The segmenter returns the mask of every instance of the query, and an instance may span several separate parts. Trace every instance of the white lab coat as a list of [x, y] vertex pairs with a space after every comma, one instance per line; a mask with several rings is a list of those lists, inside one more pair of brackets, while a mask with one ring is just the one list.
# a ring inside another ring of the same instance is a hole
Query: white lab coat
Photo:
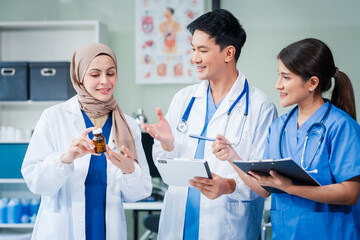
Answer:
[[[243, 240], [252, 239], [257, 240], [259, 235], [263, 206], [263, 199], [245, 185], [231, 165], [226, 161], [220, 161], [213, 155], [211, 147], [212, 142], [207, 141], [205, 145], [204, 159], [209, 162], [210, 171], [223, 177], [235, 179], [237, 185], [234, 193], [211, 200], [201, 194], [200, 211], [199, 239], [222, 239], [239, 239]], [[160, 143], [156, 140], [153, 149], [153, 158], [164, 157], [170, 158], [179, 157], [192, 159], [195, 155], [198, 140], [188, 137], [189, 133], [200, 135], [204, 126], [206, 111], [208, 80], [201, 83], [187, 87], [179, 91], [174, 97], [170, 105], [166, 118], [170, 123], [175, 140], [175, 149], [171, 152], [167, 152], [162, 149]], [[259, 90], [249, 85], [249, 112], [241, 141], [236, 150], [240, 157], [246, 161], [250, 159], [261, 159], [264, 151], [265, 143], [269, 126], [277, 116], [276, 108], [266, 95]], [[183, 233], [185, 210], [187, 198], [188, 188], [184, 187], [169, 186], [165, 196], [163, 209], [161, 213], [158, 239], [166, 239], [178, 240], [183, 239]], [[227, 111], [243, 89], [245, 77], [239, 70], [239, 76], [229, 92], [216, 111], [208, 125], [207, 136], [215, 138], [216, 134], [224, 134], [227, 117]], [[245, 97], [242, 98], [233, 110], [225, 136], [231, 141], [236, 141], [238, 129], [244, 117]], [[188, 130], [186, 134], [179, 132], [176, 128], [192, 96], [196, 97], [188, 119]]]
[[[86, 128], [76, 95], [71, 99], [64, 103], [56, 105], [45, 110], [37, 124], [30, 142], [22, 167], [22, 174], [30, 190], [36, 194], [41, 194], [41, 202], [40, 207], [33, 231], [32, 239], [41, 240], [78, 240], [85, 239], [85, 180], [87, 176], [91, 154], [87, 155], [77, 159], [70, 164], [65, 164], [60, 161], [60, 156], [68, 149], [73, 138], [80, 136]], [[119, 239], [126, 240], [127, 236], [123, 200], [130, 201], [137, 201], [150, 195], [152, 186], [147, 163], [141, 142], [141, 135], [136, 122], [132, 118], [125, 116], [133, 134], [136, 146], [139, 164], [135, 164], [135, 171], [131, 174], [123, 174], [121, 170], [107, 160], [106, 218], [106, 240], [112, 240]], [[113, 142], [113, 128], [109, 138], [109, 147], [115, 151], [115, 146]]]

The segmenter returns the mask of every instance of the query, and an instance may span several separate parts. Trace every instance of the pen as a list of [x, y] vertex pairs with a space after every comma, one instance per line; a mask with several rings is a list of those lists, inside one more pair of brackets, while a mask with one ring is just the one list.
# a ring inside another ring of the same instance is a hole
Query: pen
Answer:
[[[216, 140], [215, 138], [211, 138], [203, 136], [193, 134], [189, 134], [189, 137], [202, 140], [211, 141], [216, 141]], [[236, 146], [236, 144], [234, 143], [227, 143], [232, 146]]]

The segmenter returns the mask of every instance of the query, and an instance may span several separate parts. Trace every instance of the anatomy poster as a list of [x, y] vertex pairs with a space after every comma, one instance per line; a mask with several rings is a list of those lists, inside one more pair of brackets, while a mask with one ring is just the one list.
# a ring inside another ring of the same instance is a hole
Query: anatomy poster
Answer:
[[181, 83], [194, 83], [197, 79], [197, 74], [195, 66], [191, 61], [191, 35], [186, 27], [189, 23], [204, 13], [204, 0], [136, 0], [135, 14], [136, 18], [135, 24], [136, 44], [135, 42], [136, 52], [136, 83], [141, 84]]

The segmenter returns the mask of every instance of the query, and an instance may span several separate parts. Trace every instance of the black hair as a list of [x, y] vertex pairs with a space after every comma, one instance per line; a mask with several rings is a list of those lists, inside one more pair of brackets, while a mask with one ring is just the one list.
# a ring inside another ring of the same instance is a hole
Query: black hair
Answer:
[[216, 44], [219, 45], [221, 50], [230, 45], [234, 46], [236, 50], [235, 55], [235, 61], [237, 62], [241, 52], [241, 48], [242, 48], [246, 40], [246, 33], [242, 26], [236, 18], [228, 11], [224, 9], [218, 9], [213, 11], [203, 14], [188, 25], [187, 28], [193, 36], [195, 30], [198, 30], [204, 32], [210, 36], [210, 38], [214, 38]]
[[173, 15], [175, 10], [173, 8], [169, 7], [166, 8], [171, 12], [172, 16]]
[[346, 74], [338, 69], [335, 65], [333, 56], [329, 47], [323, 42], [317, 39], [311, 38], [307, 38], [291, 44], [283, 49], [281, 51], [277, 56], [290, 71], [300, 76], [305, 83], [312, 77], [315, 76], [319, 78], [319, 84], [315, 91], [315, 97], [322, 96], [322, 93], [327, 91], [332, 87], [331, 79], [335, 78], [335, 83], [331, 97], [331, 101], [334, 105], [347, 112], [350, 116], [356, 120], [355, 98], [353, 88], [350, 80]]

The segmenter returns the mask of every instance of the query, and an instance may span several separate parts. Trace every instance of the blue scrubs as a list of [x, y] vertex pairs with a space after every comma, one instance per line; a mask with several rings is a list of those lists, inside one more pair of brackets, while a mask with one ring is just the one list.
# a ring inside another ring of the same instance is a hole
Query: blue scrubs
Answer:
[[[183, 240], [194, 240], [198, 239], [199, 229], [200, 202], [200, 191], [194, 187], [190, 187], [188, 191], [188, 195], [187, 199], [185, 217], [184, 229]], [[207, 93], [207, 108], [204, 127], [201, 133], [201, 136], [206, 136], [207, 132], [207, 128], [208, 124], [213, 116], [220, 105], [223, 99], [216, 105], [214, 103], [211, 92], [210, 85], [209, 85]], [[199, 139], [194, 159], [204, 159], [204, 155], [205, 145], [206, 141]]]
[[[101, 154], [100, 156], [92, 155], [90, 159], [90, 163], [87, 176], [85, 182], [85, 224], [86, 240], [106, 240], [106, 223], [105, 219], [106, 215], [106, 199], [107, 177], [107, 167], [106, 158], [105, 154]], [[112, 122], [111, 112], [102, 129], [103, 131], [103, 135], [106, 140], [106, 144], [108, 144], [108, 140], [110, 135], [110, 131], [112, 126]], [[85, 122], [87, 128], [95, 126], [84, 112], [82, 111]], [[91, 140], [93, 137], [93, 133], [91, 131], [88, 135]]]
[[[341, 239], [360, 239], [360, 222], [359, 201], [356, 206], [346, 205], [334, 205], [321, 203], [284, 193], [273, 193], [271, 201], [271, 211], [272, 239], [332, 239], [336, 240]], [[309, 171], [317, 169], [319, 173], [308, 173], [322, 185], [326, 185], [340, 183], [360, 175], [360, 125], [346, 113], [333, 105], [332, 106], [330, 112], [324, 123], [326, 128], [325, 137], [313, 161], [307, 170]], [[296, 110], [290, 119], [283, 133], [282, 146], [283, 158], [292, 157], [301, 167], [301, 158], [306, 134], [311, 125], [321, 120], [325, 113], [329, 103], [327, 102], [322, 106], [303, 124], [297, 129], [298, 110]], [[264, 158], [280, 158], [279, 147], [279, 132], [283, 125], [289, 113], [287, 113], [279, 118], [270, 126], [268, 140], [264, 155]], [[315, 151], [320, 135], [316, 132], [321, 130], [316, 128], [308, 141], [304, 161], [304, 167], [308, 166]]]

